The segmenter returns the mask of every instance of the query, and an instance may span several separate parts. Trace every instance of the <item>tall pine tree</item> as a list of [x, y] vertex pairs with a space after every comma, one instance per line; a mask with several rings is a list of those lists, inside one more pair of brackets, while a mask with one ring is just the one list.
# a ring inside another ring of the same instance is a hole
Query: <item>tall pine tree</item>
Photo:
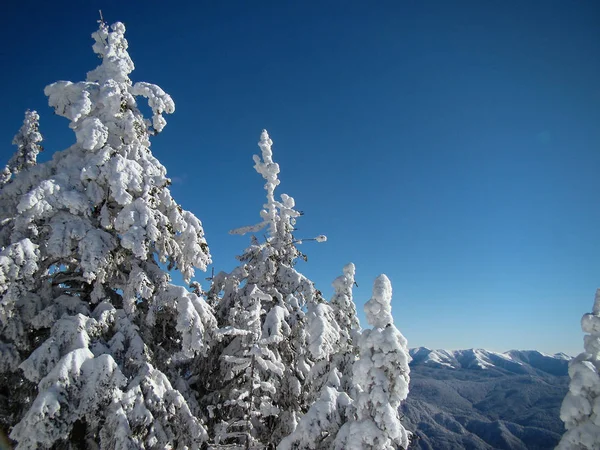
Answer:
[[19, 196], [23, 193], [24, 184], [20, 182], [11, 187], [11, 183], [18, 174], [22, 172], [27, 172], [37, 164], [37, 156], [43, 149], [40, 143], [42, 140], [42, 136], [39, 131], [39, 116], [36, 111], [26, 111], [23, 124], [13, 139], [13, 145], [17, 145], [17, 150], [8, 162], [4, 169], [0, 174], [0, 189], [2, 192], [0, 195], [0, 211], [2, 211], [2, 217], [0, 220], [0, 248], [4, 248], [11, 243], [11, 231], [13, 227], [16, 214], [16, 209]]
[[13, 145], [17, 145], [17, 150], [4, 169], [0, 174], [0, 187], [4, 186], [13, 176], [20, 172], [36, 165], [37, 161], [37, 156], [43, 149], [40, 143], [42, 140], [42, 136], [39, 131], [39, 116], [36, 111], [27, 110], [25, 116], [23, 124], [19, 131], [13, 140]]
[[[117, 22], [109, 29], [103, 22], [94, 34], [94, 51], [102, 60], [100, 66], [88, 73], [85, 82], [58, 81], [44, 89], [55, 112], [69, 120], [77, 142], [47, 162], [17, 174], [0, 192], [0, 203], [15, 204], [14, 215], [2, 226], [6, 242], [0, 256], [0, 377], [22, 387], [32, 396], [18, 396], [0, 407], [1, 421], [10, 427], [10, 437], [19, 449], [60, 447], [85, 448], [199, 448], [207, 435], [187, 379], [193, 358], [208, 351], [211, 330], [217, 326], [211, 310], [202, 299], [182, 288], [172, 285], [165, 267], [179, 270], [188, 281], [196, 268], [204, 269], [211, 260], [200, 220], [182, 208], [171, 198], [165, 169], [150, 151], [150, 136], [162, 131], [166, 122], [162, 114], [174, 112], [174, 101], [158, 86], [143, 82], [132, 83], [128, 75], [135, 69], [128, 53], [123, 24]], [[33, 155], [38, 141], [34, 114], [19, 146]], [[152, 112], [152, 119], [144, 118], [136, 103], [141, 96], [147, 99]], [[32, 158], [24, 156], [22, 165], [29, 166]]]
[[[234, 230], [236, 234], [255, 233], [266, 227], [267, 233], [263, 243], [253, 236], [251, 244], [239, 258], [241, 265], [230, 273], [221, 273], [215, 276], [208, 297], [209, 303], [214, 306], [222, 337], [219, 372], [213, 374], [209, 385], [199, 386], [199, 390], [206, 393], [204, 403], [211, 413], [209, 424], [213, 434], [211, 438], [218, 444], [257, 448], [272, 448], [285, 436], [294, 431], [299, 415], [307, 409], [304, 387], [307, 376], [320, 348], [319, 336], [312, 336], [305, 326], [310, 322], [305, 313], [319, 315], [319, 307], [324, 301], [312, 282], [295, 269], [296, 261], [301, 255], [293, 234], [296, 219], [300, 216], [292, 197], [282, 193], [280, 201], [275, 198], [275, 190], [278, 184], [279, 165], [272, 160], [272, 141], [264, 130], [259, 143], [262, 156], [254, 156], [255, 168], [266, 181], [267, 200], [261, 213], [262, 222], [257, 225]], [[319, 318], [325, 322], [321, 331], [335, 329], [333, 314]], [[313, 239], [320, 242], [325, 241], [325, 236]]]
[[342, 425], [350, 419], [353, 393], [352, 368], [357, 356], [353, 342], [359, 330], [355, 306], [352, 300], [352, 287], [354, 283], [355, 269], [354, 264], [350, 263], [344, 267], [343, 274], [334, 280], [333, 285], [335, 292], [330, 304], [320, 303], [311, 305], [308, 309], [308, 333], [312, 344], [309, 348], [314, 361], [305, 383], [306, 397], [309, 408], [300, 418], [297, 428], [279, 444], [278, 449], [283, 450], [317, 449], [322, 450], [330, 449]]
[[354, 402], [355, 417], [343, 425], [334, 443], [334, 448], [341, 450], [394, 450], [399, 447], [403, 449], [408, 448], [410, 434], [401, 423], [398, 410], [402, 401], [406, 399], [409, 387], [409, 364], [410, 359], [406, 339], [394, 325], [391, 310], [392, 286], [386, 275], [380, 275], [374, 282], [372, 298], [365, 304], [366, 319], [373, 328], [369, 330], [364, 330], [358, 339], [359, 356], [353, 367], [353, 382], [356, 387]]

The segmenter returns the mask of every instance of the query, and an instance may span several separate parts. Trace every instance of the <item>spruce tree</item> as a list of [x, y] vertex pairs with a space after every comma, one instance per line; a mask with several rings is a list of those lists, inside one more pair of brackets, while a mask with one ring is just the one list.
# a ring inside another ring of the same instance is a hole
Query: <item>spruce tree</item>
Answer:
[[[135, 69], [127, 50], [124, 24], [101, 25], [94, 35], [94, 51], [101, 59], [101, 65], [87, 74], [86, 82], [58, 81], [44, 90], [55, 113], [68, 119], [77, 141], [70, 147], [55, 154], [52, 160], [20, 173], [0, 190], [0, 204], [15, 204], [14, 213], [2, 230], [7, 241], [0, 255], [0, 377], [28, 394], [14, 397], [0, 405], [0, 415], [18, 449], [49, 448], [199, 448], [207, 436], [188, 379], [193, 357], [207, 352], [216, 322], [209, 307], [202, 299], [181, 287], [173, 286], [166, 268], [179, 270], [187, 282], [196, 268], [204, 269], [211, 260], [200, 220], [174, 202], [168, 187], [170, 182], [163, 167], [150, 151], [150, 136], [162, 131], [166, 123], [163, 114], [174, 112], [174, 101], [158, 86], [143, 82], [132, 83], [128, 75]], [[18, 145], [33, 155], [39, 140], [31, 124]], [[139, 97], [147, 98], [153, 117], [147, 120], [137, 107]], [[25, 155], [14, 167], [30, 166], [33, 159]], [[30, 124], [38, 119], [31, 113]]]
[[569, 366], [570, 386], [561, 407], [560, 414], [561, 419], [565, 424], [566, 431], [558, 445], [556, 450], [600, 449], [600, 311], [600, 288], [596, 292], [595, 300], [592, 312], [584, 315], [581, 320], [582, 330], [587, 333], [584, 337], [584, 351], [570, 362]]
[[364, 330], [358, 339], [359, 356], [353, 366], [353, 379], [356, 389], [353, 405], [355, 416], [341, 427], [333, 447], [340, 450], [393, 450], [398, 448], [407, 449], [409, 442], [409, 433], [401, 423], [398, 410], [402, 401], [407, 397], [409, 385], [409, 355], [406, 339], [394, 325], [391, 310], [392, 286], [386, 275], [380, 275], [374, 282], [372, 298], [365, 304], [365, 312], [368, 323], [374, 328]]
[[37, 156], [43, 149], [40, 143], [43, 139], [39, 131], [39, 116], [36, 111], [26, 111], [23, 124], [13, 139], [13, 145], [17, 146], [17, 150], [8, 162], [4, 169], [0, 174], [0, 188], [3, 192], [0, 195], [0, 211], [2, 211], [2, 217], [0, 220], [0, 250], [11, 243], [10, 236], [16, 214], [16, 209], [18, 198], [23, 192], [23, 184], [18, 182], [15, 186], [11, 186], [11, 182], [20, 172], [26, 172], [37, 164]]
[[[221, 339], [219, 373], [213, 373], [209, 381], [197, 388], [204, 393], [204, 404], [210, 412], [209, 426], [215, 444], [254, 448], [272, 448], [285, 436], [293, 432], [299, 415], [307, 409], [303, 386], [314, 360], [311, 352], [320, 347], [319, 336], [312, 336], [306, 326], [309, 321], [305, 312], [319, 316], [319, 320], [333, 320], [333, 314], [320, 318], [320, 306], [324, 301], [312, 282], [295, 269], [296, 261], [301, 255], [293, 234], [296, 219], [301, 215], [295, 208], [294, 198], [282, 193], [280, 201], [275, 198], [275, 190], [279, 182], [279, 165], [272, 160], [272, 141], [264, 130], [259, 143], [262, 156], [254, 156], [255, 169], [266, 181], [267, 200], [261, 213], [262, 221], [257, 225], [233, 230], [235, 234], [255, 233], [266, 227], [266, 236], [263, 243], [253, 236], [250, 245], [239, 258], [241, 265], [230, 273], [220, 273], [214, 277], [207, 301], [215, 308]], [[327, 238], [320, 236], [313, 239], [322, 242]]]
[[37, 156], [43, 149], [39, 143], [42, 141], [42, 136], [39, 131], [39, 116], [36, 111], [27, 110], [25, 116], [23, 124], [19, 131], [13, 140], [13, 145], [17, 145], [17, 150], [4, 169], [0, 174], [0, 187], [4, 186], [13, 176], [20, 172], [36, 165], [37, 160]]
[[344, 392], [351, 393], [353, 388], [352, 379], [352, 368], [357, 356], [355, 341], [359, 335], [360, 331], [360, 327], [353, 298], [352, 290], [355, 283], [355, 267], [353, 263], [349, 263], [343, 267], [343, 274], [335, 279], [333, 283], [334, 293], [330, 303], [335, 315], [335, 319], [340, 328], [340, 335], [339, 350], [333, 357], [332, 365], [341, 373], [341, 387]]
[[335, 292], [329, 304], [319, 303], [309, 307], [307, 317], [309, 325], [308, 330], [312, 345], [309, 347], [314, 363], [308, 375], [305, 386], [308, 409], [300, 418], [297, 428], [279, 444], [278, 450], [299, 449], [330, 449], [341, 426], [348, 420], [351, 409], [353, 388], [352, 377], [352, 366], [356, 359], [356, 354], [353, 342], [359, 330], [359, 325], [352, 296], [352, 288], [354, 284], [355, 269], [354, 264], [350, 263], [343, 268], [343, 274], [334, 280], [333, 285]]

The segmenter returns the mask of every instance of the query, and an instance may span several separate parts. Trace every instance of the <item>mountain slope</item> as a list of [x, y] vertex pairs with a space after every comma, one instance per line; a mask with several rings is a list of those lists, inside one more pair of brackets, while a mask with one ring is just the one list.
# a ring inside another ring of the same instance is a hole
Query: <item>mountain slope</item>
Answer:
[[571, 357], [561, 354], [551, 356], [535, 351], [514, 351], [498, 353], [477, 349], [454, 351], [434, 350], [421, 347], [410, 350], [412, 358], [410, 395], [402, 408], [407, 428], [414, 431], [419, 438], [412, 448], [438, 450], [457, 449], [551, 449], [556, 445], [564, 429], [559, 417], [560, 405], [568, 389], [568, 363]]

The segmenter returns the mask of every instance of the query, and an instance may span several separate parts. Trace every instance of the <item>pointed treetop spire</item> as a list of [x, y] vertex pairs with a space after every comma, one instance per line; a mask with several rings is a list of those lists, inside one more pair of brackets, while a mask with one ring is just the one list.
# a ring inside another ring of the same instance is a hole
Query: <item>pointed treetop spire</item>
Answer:
[[592, 313], [595, 315], [600, 315], [600, 288], [598, 288], [595, 295], [595, 299], [593, 308]]
[[270, 138], [268, 133], [266, 129], [263, 129], [261, 135], [260, 140], [258, 144], [261, 149], [262, 153], [262, 157], [266, 164], [273, 164], [271, 146], [273, 145], [273, 141]]
[[273, 161], [273, 155], [272, 148], [273, 142], [270, 138], [267, 130], [263, 130], [258, 145], [261, 150], [261, 155], [254, 155], [253, 159], [255, 163], [254, 168], [266, 181], [264, 187], [267, 192], [267, 203], [264, 204], [261, 212], [262, 222], [255, 225], [242, 227], [231, 230], [230, 234], [242, 235], [248, 233], [256, 233], [268, 225], [270, 238], [277, 238], [270, 241], [270, 245], [276, 247], [289, 247], [295, 244], [300, 244], [304, 241], [314, 241], [321, 243], [327, 240], [326, 235], [320, 235], [313, 238], [307, 238], [296, 241], [292, 235], [296, 218], [302, 215], [301, 211], [296, 210], [294, 198], [286, 194], [280, 194], [281, 201], [276, 200], [274, 193], [276, 188], [280, 183], [278, 176], [280, 169], [279, 165]]
[[393, 323], [393, 319], [391, 312], [392, 287], [389, 279], [385, 274], [381, 274], [376, 279], [373, 286], [372, 298], [366, 303], [364, 308], [367, 320], [370, 325], [379, 328], [384, 328], [388, 325]]
[[354, 264], [350, 262], [351, 263], [346, 264], [343, 269], [344, 274], [350, 281], [351, 279], [351, 283], [354, 283], [356, 269]]
[[5, 184], [16, 174], [37, 164], [37, 156], [43, 149], [40, 143], [43, 139], [39, 131], [39, 116], [36, 111], [26, 110], [23, 124], [13, 139], [12, 144], [17, 146], [17, 150], [8, 163], [3, 171], [0, 175], [0, 186]]
[[110, 27], [111, 31], [105, 22], [102, 19], [99, 23], [99, 29], [91, 35], [95, 41], [93, 48], [94, 52], [102, 59], [101, 65], [87, 74], [87, 81], [102, 83], [112, 79], [118, 82], [126, 82], [130, 84], [129, 75], [134, 69], [134, 64], [127, 51], [128, 43], [124, 36], [125, 32], [125, 27], [123, 23], [117, 22]]
[[[278, 202], [275, 201], [274, 194], [275, 189], [280, 183], [278, 176], [280, 169], [278, 164], [273, 162], [272, 155], [272, 148], [273, 142], [270, 138], [267, 131], [263, 130], [258, 144], [261, 150], [261, 156], [255, 154], [253, 158], [255, 165], [255, 170], [266, 180], [265, 189], [267, 192], [267, 202], [264, 206], [265, 210], [260, 213], [266, 223], [270, 225], [270, 232], [273, 237], [276, 233], [277, 229], [277, 212]], [[288, 200], [284, 203], [289, 203], [288, 207], [293, 209], [294, 203], [293, 198], [286, 196], [284, 200]]]
[[35, 111], [26, 110], [23, 124], [13, 139], [12, 143], [18, 147], [18, 150], [9, 163], [9, 165], [13, 165], [17, 172], [35, 165], [37, 156], [43, 149], [39, 143], [43, 140], [42, 136], [39, 131], [39, 114]]
[[353, 299], [352, 289], [355, 282], [356, 269], [354, 264], [350, 262], [343, 267], [343, 274], [335, 279], [332, 284], [335, 290], [335, 293], [331, 300], [331, 304], [336, 312], [337, 320], [342, 326], [344, 337], [346, 340], [351, 342], [351, 330], [356, 330], [360, 329], [359, 321], [356, 316], [356, 308]]

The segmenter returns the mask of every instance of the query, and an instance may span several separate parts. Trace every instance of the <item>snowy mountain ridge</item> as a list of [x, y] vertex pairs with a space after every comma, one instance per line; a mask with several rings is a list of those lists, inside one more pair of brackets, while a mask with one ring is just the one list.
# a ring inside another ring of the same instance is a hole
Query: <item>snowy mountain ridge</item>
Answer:
[[528, 371], [527, 366], [555, 374], [558, 369], [559, 372], [564, 365], [556, 361], [570, 361], [572, 357], [563, 353], [558, 353], [551, 355], [534, 350], [512, 350], [502, 353], [474, 348], [463, 350], [449, 350], [439, 349], [435, 350], [424, 347], [411, 348], [409, 353], [412, 359], [411, 366], [418, 365], [425, 365], [433, 367], [444, 367], [452, 369], [482, 369], [499, 368], [517, 373], [524, 373]]
[[412, 448], [416, 450], [453, 450], [459, 448], [479, 450], [505, 449], [512, 450], [546, 450], [555, 447], [565, 430], [558, 411], [568, 389], [568, 364], [572, 358], [562, 353], [551, 355], [532, 350], [525, 351], [513, 350], [501, 353], [480, 349], [454, 350], [433, 350], [422, 346], [409, 351], [412, 358], [410, 393], [402, 409], [408, 429], [414, 432], [418, 438]]

